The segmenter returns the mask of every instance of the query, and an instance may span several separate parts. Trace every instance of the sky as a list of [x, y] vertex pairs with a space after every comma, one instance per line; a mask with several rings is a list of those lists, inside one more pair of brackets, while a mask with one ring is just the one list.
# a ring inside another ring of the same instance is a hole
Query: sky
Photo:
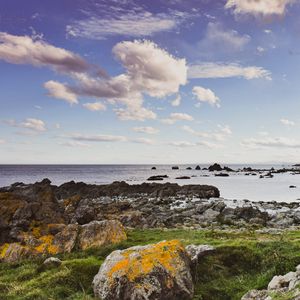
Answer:
[[294, 0], [109, 0], [22, 0], [0, 1], [0, 163], [19, 164], [126, 164], [213, 163], [300, 163], [300, 77], [300, 0]]

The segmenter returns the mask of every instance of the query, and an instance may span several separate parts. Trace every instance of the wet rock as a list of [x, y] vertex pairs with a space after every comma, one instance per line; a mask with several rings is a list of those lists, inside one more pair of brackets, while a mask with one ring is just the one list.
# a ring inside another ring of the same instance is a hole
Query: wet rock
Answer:
[[156, 167], [153, 167], [150, 169], [155, 170], [156, 170]]
[[118, 250], [111, 253], [102, 264], [98, 273], [93, 280], [93, 287], [95, 296], [105, 300], [144, 300], [148, 299], [165, 300], [185, 300], [192, 299], [194, 290], [190, 266], [191, 262], [182, 244], [178, 241], [166, 241], [151, 245], [131, 247], [125, 250]]
[[191, 167], [187, 167], [186, 170], [192, 170], [192, 168]]
[[152, 176], [147, 179], [149, 181], [160, 181], [166, 179], [164, 178], [168, 178], [168, 176], [166, 175], [154, 175], [156, 176]]
[[201, 168], [198, 164], [195, 169], [196, 170], [201, 170]]
[[208, 170], [211, 172], [216, 171], [222, 171], [223, 170], [220, 164], [214, 163], [216, 164], [214, 164], [210, 166], [209, 166]]
[[180, 179], [181, 181], [181, 179], [186, 180], [187, 179], [191, 179], [191, 177], [187, 176], [181, 176], [179, 177], [174, 178], [176, 179]]
[[217, 177], [229, 177], [229, 174], [225, 173], [219, 173], [214, 175]]
[[172, 170], [178, 170], [180, 168], [178, 166], [174, 166], [173, 165]]
[[292, 189], [297, 188], [295, 185], [290, 185], [289, 188]]

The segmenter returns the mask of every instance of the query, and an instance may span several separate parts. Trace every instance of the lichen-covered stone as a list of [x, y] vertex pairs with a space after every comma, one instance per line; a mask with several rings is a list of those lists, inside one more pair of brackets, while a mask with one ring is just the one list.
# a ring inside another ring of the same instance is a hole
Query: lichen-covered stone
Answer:
[[127, 239], [127, 236], [124, 228], [119, 221], [111, 220], [106, 220], [104, 221], [94, 221], [87, 224], [81, 226], [81, 231], [79, 235], [78, 242], [79, 249], [83, 250], [94, 247], [100, 247], [104, 245], [113, 244], [118, 243]]
[[194, 291], [190, 266], [191, 262], [189, 257], [182, 244], [176, 240], [171, 241], [165, 241], [155, 244], [132, 247], [122, 251], [118, 250], [111, 253], [106, 259], [93, 281], [93, 285], [95, 296], [103, 300], [144, 300], [148, 299], [165, 300], [181, 300], [192, 299]]
[[69, 224], [62, 229], [62, 231], [55, 235], [53, 243], [58, 249], [59, 254], [60, 253], [69, 253], [75, 248], [78, 235], [79, 231], [79, 225], [75, 224]]

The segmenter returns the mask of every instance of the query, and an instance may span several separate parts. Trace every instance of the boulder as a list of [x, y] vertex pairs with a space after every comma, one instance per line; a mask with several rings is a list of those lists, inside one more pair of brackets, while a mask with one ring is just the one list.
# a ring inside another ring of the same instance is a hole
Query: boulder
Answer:
[[240, 299], [243, 300], [271, 300], [273, 299], [269, 296], [267, 291], [265, 290], [251, 290]]
[[42, 267], [43, 270], [47, 270], [55, 268], [58, 268], [62, 263], [63, 262], [59, 259], [55, 257], [50, 257], [48, 258], [43, 262]]
[[119, 221], [113, 220], [107, 220], [103, 221], [94, 221], [88, 224], [81, 226], [81, 231], [78, 238], [78, 243], [79, 249], [83, 250], [94, 247], [100, 247], [106, 245], [118, 243], [127, 239], [127, 235], [123, 226]]
[[70, 224], [66, 226], [65, 226], [62, 231], [55, 235], [53, 242], [54, 245], [58, 248], [58, 252], [61, 253], [70, 253], [75, 247], [77, 238], [79, 231], [79, 225], [75, 224]]
[[185, 249], [191, 260], [192, 264], [197, 264], [200, 258], [215, 251], [215, 248], [209, 245], [196, 245], [192, 244], [187, 246], [186, 247]]
[[208, 170], [211, 172], [216, 171], [222, 171], [223, 170], [220, 164], [214, 163], [216, 164], [214, 164], [210, 166], [209, 166]]
[[145, 300], [149, 299], [162, 300], [188, 300], [193, 298], [194, 289], [190, 266], [191, 262], [189, 257], [182, 244], [176, 240], [171, 241], [165, 241], [155, 244], [131, 247], [125, 250], [118, 250], [113, 252], [107, 257], [93, 281], [93, 287], [95, 296], [103, 300]]
[[198, 164], [195, 169], [196, 170], [201, 170], [201, 168]]

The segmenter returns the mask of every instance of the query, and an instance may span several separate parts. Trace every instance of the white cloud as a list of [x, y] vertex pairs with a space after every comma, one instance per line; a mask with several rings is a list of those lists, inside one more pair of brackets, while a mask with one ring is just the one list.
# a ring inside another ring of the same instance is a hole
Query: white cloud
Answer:
[[152, 97], [161, 98], [178, 92], [181, 85], [185, 85], [187, 80], [187, 67], [184, 59], [177, 59], [164, 50], [160, 48], [152, 42], [148, 41], [125, 41], [115, 45], [113, 49], [113, 53], [125, 69], [125, 73], [109, 78], [101, 78], [81, 73], [72, 74], [77, 81], [77, 86], [71, 87], [64, 85], [55, 85], [57, 82], [50, 82], [53, 87], [51, 93], [58, 98], [74, 102], [80, 96], [87, 96], [97, 98], [106, 98], [111, 105], [126, 106], [114, 109], [117, 115], [121, 120], [135, 120], [156, 119], [156, 114], [152, 111], [143, 107], [143, 95], [146, 94]]
[[92, 111], [102, 111], [106, 110], [106, 106], [103, 103], [99, 102], [96, 102], [92, 103], [87, 103], [83, 104], [83, 108], [84, 107], [89, 110]]
[[295, 0], [227, 0], [225, 8], [229, 9], [233, 9], [234, 14], [250, 14], [256, 16], [283, 15], [286, 11], [287, 6], [295, 2]]
[[194, 119], [191, 115], [184, 113], [171, 113], [169, 117], [170, 118], [162, 119], [161, 122], [163, 123], [171, 125], [177, 122], [178, 121], [193, 121]]
[[171, 101], [171, 105], [175, 107], [179, 106], [181, 102], [181, 96], [179, 95], [177, 95], [175, 99]]
[[188, 67], [188, 78], [194, 79], [195, 78], [223, 78], [238, 77], [242, 77], [248, 80], [253, 79], [257, 79], [261, 78], [271, 80], [271, 73], [267, 70], [260, 67], [252, 66], [248, 67], [244, 67], [238, 64], [234, 63], [227, 64], [221, 63], [204, 63], [200, 64], [194, 65]]
[[283, 125], [291, 127], [289, 126], [295, 126], [295, 122], [284, 118], [280, 119], [280, 121]]
[[159, 130], [149, 126], [145, 126], [147, 127], [136, 127], [132, 128], [133, 131], [141, 133], [153, 134], [157, 134], [159, 131]]
[[72, 134], [69, 136], [67, 136], [71, 139], [77, 141], [96, 142], [124, 142], [128, 140], [127, 138], [123, 136], [107, 135], [94, 135], [76, 134]]
[[153, 97], [163, 97], [178, 92], [180, 86], [186, 84], [187, 80], [187, 68], [185, 59], [179, 59], [175, 58], [166, 51], [160, 48], [154, 43], [150, 41], [126, 41], [119, 43], [113, 47], [113, 52], [116, 57], [122, 64], [126, 70], [133, 88], [137, 91], [144, 92]]
[[0, 59], [13, 64], [30, 64], [36, 66], [45, 66], [50, 67], [57, 71], [66, 73], [75, 72], [86, 72], [90, 67], [80, 56], [64, 49], [53, 46], [40, 39], [36, 40], [28, 36], [17, 36], [8, 34], [4, 32], [0, 32]]
[[[46, 125], [43, 120], [32, 118], [26, 118], [24, 121], [19, 123], [12, 119], [10, 120], [5, 120], [4, 123], [8, 125], [13, 127], [17, 127], [27, 129], [33, 132], [26, 132], [30, 135], [34, 132], [37, 132], [41, 132], [46, 131]], [[21, 134], [23, 134], [22, 132]]]
[[87, 148], [91, 146], [88, 144], [77, 141], [69, 141], [62, 143], [59, 145], [70, 147], [80, 147]]
[[54, 98], [63, 100], [71, 104], [77, 104], [78, 102], [76, 94], [72, 92], [70, 88], [67, 86], [61, 83], [54, 81], [53, 82], [52, 80], [45, 83], [44, 86], [48, 91], [48, 96]]
[[150, 145], [154, 144], [154, 141], [152, 139], [144, 138], [134, 138], [136, 139], [132, 139], [129, 141], [136, 143], [138, 143]]
[[206, 102], [210, 104], [212, 106], [220, 107], [220, 99], [216, 96], [212, 90], [204, 88], [199, 86], [195, 86], [192, 91], [198, 101], [202, 102]]
[[207, 141], [199, 141], [195, 143], [194, 142], [182, 141], [175, 141], [167, 143], [172, 146], [179, 147], [183, 148], [190, 147], [202, 146], [210, 148], [217, 148], [221, 147], [217, 145], [209, 142]]
[[150, 110], [147, 109], [138, 105], [137, 106], [132, 108], [130, 105], [127, 109], [121, 109], [123, 108], [117, 109], [115, 111], [119, 119], [123, 121], [135, 121], [133, 120], [140, 121], [144, 121], [148, 119], [156, 119], [156, 114]]
[[220, 23], [213, 23], [208, 23], [206, 34], [204, 38], [198, 45], [200, 50], [206, 49], [207, 50], [212, 49], [214, 50], [218, 49], [234, 51], [239, 51], [243, 49], [246, 44], [248, 44], [251, 39], [249, 35], [240, 35], [237, 31], [233, 30], [228, 30], [224, 28]]
[[193, 129], [189, 126], [186, 125], [182, 127], [183, 130], [195, 136], [203, 138], [210, 139], [220, 142], [225, 141], [232, 135], [232, 132], [229, 126], [228, 125], [222, 126], [223, 125], [218, 125], [216, 130], [210, 132], [198, 131], [197, 131]]
[[242, 145], [248, 147], [252, 148], [263, 147], [287, 148], [300, 148], [300, 141], [294, 140], [296, 139], [291, 139], [283, 137], [265, 137], [264, 139], [250, 138], [242, 141]]
[[141, 12], [134, 12], [122, 14], [117, 16], [105, 17], [100, 18], [93, 15], [86, 19], [73, 22], [73, 24], [67, 26], [66, 31], [69, 36], [77, 37], [81, 37], [100, 40], [105, 39], [111, 36], [122, 35], [136, 37], [142, 37], [151, 36], [156, 33], [164, 31], [169, 31], [173, 29], [182, 21], [180, 17], [173, 15], [168, 15], [163, 13], [153, 14], [149, 12], [143, 11]]

